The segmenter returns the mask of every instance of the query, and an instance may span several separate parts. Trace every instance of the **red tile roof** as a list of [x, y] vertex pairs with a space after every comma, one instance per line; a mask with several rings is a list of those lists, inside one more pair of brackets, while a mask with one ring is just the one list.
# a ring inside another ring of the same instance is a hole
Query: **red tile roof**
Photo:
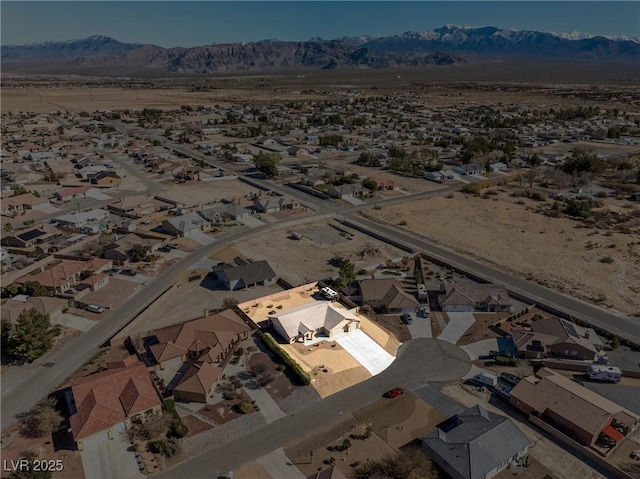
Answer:
[[109, 363], [108, 370], [78, 379], [71, 389], [76, 406], [77, 412], [70, 417], [70, 422], [74, 439], [78, 440], [95, 434], [123, 421], [128, 417], [148, 410], [162, 404], [153, 386], [146, 367], [134, 357], [136, 361], [129, 359], [119, 362]]

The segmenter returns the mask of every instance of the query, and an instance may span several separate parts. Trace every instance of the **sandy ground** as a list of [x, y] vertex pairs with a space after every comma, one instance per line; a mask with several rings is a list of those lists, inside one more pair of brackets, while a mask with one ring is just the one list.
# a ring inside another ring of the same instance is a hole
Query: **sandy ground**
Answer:
[[316, 346], [306, 346], [299, 344], [281, 344], [282, 348], [289, 353], [291, 357], [299, 363], [303, 369], [311, 373], [313, 386], [321, 397], [326, 397], [360, 382], [372, 376], [360, 363], [337, 343], [324, 341]]
[[224, 199], [229, 200], [239, 199], [250, 194], [258, 194], [259, 190], [250, 186], [247, 184], [235, 179], [223, 180], [205, 182], [191, 182], [188, 184], [173, 184], [169, 186], [169, 190], [159, 194], [164, 198], [173, 199], [189, 206], [218, 202]]
[[272, 479], [272, 477], [261, 465], [256, 462], [252, 462], [234, 470], [234, 479]]
[[395, 336], [387, 331], [383, 328], [362, 315], [358, 315], [361, 321], [360, 327], [364, 332], [391, 355], [395, 356], [401, 343], [397, 340]]
[[[606, 298], [601, 303], [630, 314], [640, 312], [640, 244], [636, 236], [581, 227], [581, 223], [565, 218], [549, 218], [533, 211], [540, 204], [531, 200], [524, 200], [524, 204], [517, 204], [518, 199], [510, 197], [507, 193], [500, 193], [494, 200], [460, 194], [455, 194], [453, 198], [441, 196], [426, 200], [384, 207], [380, 210], [371, 210], [367, 214], [396, 226], [400, 220], [408, 221], [405, 229], [421, 232], [424, 237], [485, 262], [576, 297], [594, 301], [602, 294]], [[607, 255], [615, 259], [611, 265], [599, 261]]]
[[364, 408], [354, 413], [355, 417], [367, 424], [373, 424], [373, 431], [390, 446], [399, 448], [418, 438], [423, 436], [446, 418], [442, 413], [417, 397], [410, 392], [406, 392], [402, 396], [392, 399], [383, 398]]
[[[286, 238], [293, 231], [286, 228], [274, 229], [268, 234], [242, 241], [234, 247], [246, 255], [256, 259], [267, 259], [276, 273], [293, 284], [302, 284], [336, 275], [339, 269], [326, 263], [333, 257], [340, 255], [353, 261], [357, 269], [383, 263], [388, 259], [398, 258], [405, 254], [400, 250], [355, 232], [352, 240], [346, 240], [325, 222], [319, 222], [298, 227], [294, 230], [304, 236], [299, 242]], [[327, 234], [326, 238], [318, 235], [318, 231]]]
[[221, 307], [224, 298], [233, 297], [240, 301], [247, 300], [260, 295], [281, 291], [280, 287], [276, 285], [263, 286], [246, 290], [235, 291], [219, 290], [212, 290], [200, 285], [199, 281], [179, 283], [179, 287], [174, 287], [155, 302], [121, 332], [120, 336], [143, 333], [153, 329], [164, 327], [190, 319], [201, 317], [205, 309], [213, 309]]
[[[348, 477], [352, 477], [352, 467], [356, 462], [363, 463], [368, 460], [376, 460], [384, 458], [397, 452], [375, 434], [364, 440], [350, 439], [351, 445], [347, 451], [340, 452], [327, 450], [327, 446], [334, 446], [339, 445], [352, 434], [363, 434], [364, 426], [350, 415], [343, 421], [302, 440], [285, 446], [285, 453], [298, 468], [307, 477], [316, 472], [327, 468], [325, 461], [331, 457], [335, 458], [335, 465]], [[313, 451], [312, 457], [309, 452]]]

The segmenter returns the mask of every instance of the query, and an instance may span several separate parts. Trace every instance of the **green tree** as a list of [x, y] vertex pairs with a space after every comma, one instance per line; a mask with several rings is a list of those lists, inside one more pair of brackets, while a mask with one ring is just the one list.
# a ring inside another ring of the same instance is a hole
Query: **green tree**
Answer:
[[9, 233], [13, 231], [13, 227], [12, 224], [7, 222], [8, 223], [5, 223], [3, 227], [3, 231]]
[[369, 179], [367, 179], [362, 181], [362, 186], [368, 189], [372, 192], [373, 192], [377, 191], [378, 187], [376, 181]]
[[355, 266], [350, 260], [346, 259], [341, 259], [339, 266], [339, 275], [334, 285], [338, 289], [343, 290], [350, 286], [355, 279], [356, 275], [355, 270]]
[[132, 262], [145, 261], [149, 253], [150, 249], [149, 247], [141, 244], [134, 244], [128, 252], [128, 256]]
[[35, 307], [22, 312], [19, 316], [17, 322], [8, 328], [4, 325], [2, 326], [3, 342], [7, 344], [3, 351], [10, 356], [20, 360], [24, 360], [30, 362], [38, 358], [51, 349], [55, 338], [60, 334], [60, 328], [51, 326], [49, 315], [39, 312]]
[[28, 190], [24, 187], [20, 185], [14, 189], [12, 194], [11, 196], [13, 197], [28, 193]]
[[271, 178], [275, 178], [278, 174], [278, 166], [280, 162], [281, 158], [277, 153], [267, 153], [261, 152], [254, 158], [254, 163], [257, 169], [268, 177]]
[[605, 161], [599, 158], [593, 151], [577, 149], [572, 154], [570, 158], [565, 163], [561, 169], [566, 173], [576, 176], [582, 173], [590, 173], [596, 175], [602, 173], [606, 166]]

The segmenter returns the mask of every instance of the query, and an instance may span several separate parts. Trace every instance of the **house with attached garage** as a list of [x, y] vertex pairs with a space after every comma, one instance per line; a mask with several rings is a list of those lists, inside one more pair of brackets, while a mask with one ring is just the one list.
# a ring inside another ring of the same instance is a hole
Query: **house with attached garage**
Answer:
[[638, 427], [640, 417], [632, 412], [549, 368], [541, 368], [535, 375], [523, 378], [510, 392], [510, 404], [529, 416], [529, 420], [556, 436], [565, 435], [584, 446], [590, 447], [598, 443], [613, 447]]
[[511, 420], [506, 417], [488, 411], [478, 404], [459, 414], [452, 416], [436, 426], [435, 430], [422, 438], [422, 450], [452, 479], [490, 479], [514, 463], [523, 463], [531, 444], [529, 440]]
[[87, 176], [91, 184], [101, 186], [114, 186], [119, 184], [121, 180], [119, 175], [112, 171], [101, 171]]
[[288, 210], [292, 210], [298, 208], [300, 205], [298, 201], [291, 197], [271, 195], [261, 195], [253, 198], [253, 206], [254, 210], [260, 213], [271, 213]]
[[511, 333], [512, 340], [521, 356], [528, 359], [542, 359], [548, 356], [580, 360], [593, 360], [604, 345], [595, 332], [589, 328], [583, 328], [572, 322], [561, 318], [554, 317], [531, 321], [527, 327], [520, 329], [512, 328]]
[[72, 435], [79, 450], [113, 439], [127, 432], [135, 422], [145, 422], [154, 416], [162, 413], [161, 401], [152, 383], [146, 366], [138, 360], [136, 356], [130, 356], [123, 360], [107, 364], [107, 369], [89, 376], [73, 379], [71, 387], [65, 391], [66, 404], [70, 415], [69, 422]]
[[18, 295], [2, 303], [1, 309], [1, 315], [3, 319], [8, 319], [11, 323], [16, 323], [21, 313], [35, 308], [39, 313], [48, 314], [51, 320], [57, 319], [68, 307], [68, 300], [54, 297], [37, 297], [22, 295]]
[[474, 175], [486, 173], [486, 169], [481, 164], [475, 163], [470, 163], [468, 164], [459, 165], [453, 167], [453, 171], [463, 176], [468, 175]]
[[485, 283], [477, 283], [466, 280], [462, 280], [455, 283], [450, 283], [442, 284], [438, 297], [438, 301], [443, 311], [448, 312], [471, 312], [475, 311], [490, 312], [510, 312], [512, 307], [512, 303], [505, 287], [500, 285]]
[[383, 307], [387, 313], [414, 313], [420, 306], [419, 301], [412, 295], [404, 291], [400, 282], [395, 279], [366, 279], [359, 282], [362, 303], [377, 308]]
[[338, 303], [330, 301], [317, 301], [268, 315], [274, 329], [285, 341], [290, 343], [307, 341], [319, 337], [332, 337], [338, 333], [347, 333], [360, 329], [360, 319], [356, 316], [357, 308], [353, 310], [347, 310]]
[[49, 225], [43, 224], [35, 228], [21, 230], [12, 234], [6, 234], [2, 236], [1, 243], [4, 246], [20, 248], [31, 248], [35, 246], [52, 240], [57, 237], [61, 236], [61, 232]]
[[23, 194], [2, 199], [1, 215], [14, 217], [27, 211], [34, 210], [43, 210], [49, 202], [47, 199], [37, 197], [31, 193]]
[[356, 183], [352, 184], [346, 184], [338, 186], [334, 186], [327, 190], [327, 193], [334, 198], [342, 199], [347, 198], [359, 198], [369, 194], [369, 189], [364, 188], [361, 184]]
[[276, 281], [277, 276], [267, 261], [248, 262], [239, 258], [235, 258], [235, 264], [223, 264], [217, 265], [212, 268], [212, 275], [228, 290], [246, 289], [252, 286], [271, 284]]
[[130, 261], [129, 252], [136, 244], [147, 248], [149, 252], [156, 252], [162, 243], [162, 241], [158, 239], [142, 237], [132, 233], [133, 234], [128, 234], [103, 247], [102, 252], [102, 257], [111, 260], [118, 265], [123, 265], [129, 261]]
[[196, 212], [192, 212], [190, 213], [170, 218], [162, 222], [162, 229], [168, 234], [178, 237], [192, 237], [196, 232], [207, 231], [211, 230], [211, 222]]
[[72, 188], [59, 191], [53, 194], [58, 201], [67, 202], [77, 199], [87, 198], [87, 192], [93, 187], [89, 186], [79, 186], [81, 187]]
[[145, 342], [149, 357], [157, 369], [176, 371], [176, 375], [167, 385], [169, 392], [173, 394], [177, 400], [204, 402], [213, 389], [222, 370], [221, 364], [238, 342], [249, 337], [253, 329], [230, 308], [214, 315], [208, 315], [205, 310], [205, 316], [151, 332]]

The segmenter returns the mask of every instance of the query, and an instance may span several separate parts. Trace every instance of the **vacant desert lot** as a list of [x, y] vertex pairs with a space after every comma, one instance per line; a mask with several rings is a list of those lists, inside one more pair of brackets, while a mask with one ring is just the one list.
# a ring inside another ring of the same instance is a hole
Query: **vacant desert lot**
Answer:
[[[403, 227], [413, 232], [419, 231], [425, 237], [483, 261], [576, 297], [592, 300], [601, 297], [603, 304], [631, 314], [640, 312], [640, 246], [635, 235], [607, 232], [593, 228], [582, 228], [581, 223], [565, 218], [549, 218], [532, 210], [540, 203], [525, 199], [523, 204], [518, 204], [519, 199], [510, 197], [506, 192], [487, 199], [457, 193], [452, 197], [440, 196], [401, 205], [387, 206], [377, 211], [371, 210], [366, 214], [395, 225], [404, 220], [408, 223]], [[609, 264], [600, 261], [609, 255], [614, 261]]]
[[338, 269], [327, 262], [332, 258], [339, 255], [354, 262], [357, 269], [373, 266], [383, 263], [388, 259], [399, 258], [407, 253], [366, 236], [354, 232], [352, 240], [348, 240], [326, 222], [320, 221], [296, 227], [295, 231], [304, 236], [298, 241], [287, 238], [293, 230], [285, 228], [273, 229], [267, 234], [236, 243], [235, 248], [247, 256], [256, 259], [267, 259], [277, 274], [292, 284], [300, 284], [337, 275]]
[[161, 193], [162, 197], [176, 201], [188, 206], [193, 206], [226, 200], [236, 200], [248, 195], [259, 194], [259, 190], [250, 186], [247, 184], [235, 179], [228, 179], [205, 182], [192, 182], [188, 184], [170, 184], [168, 191]]

